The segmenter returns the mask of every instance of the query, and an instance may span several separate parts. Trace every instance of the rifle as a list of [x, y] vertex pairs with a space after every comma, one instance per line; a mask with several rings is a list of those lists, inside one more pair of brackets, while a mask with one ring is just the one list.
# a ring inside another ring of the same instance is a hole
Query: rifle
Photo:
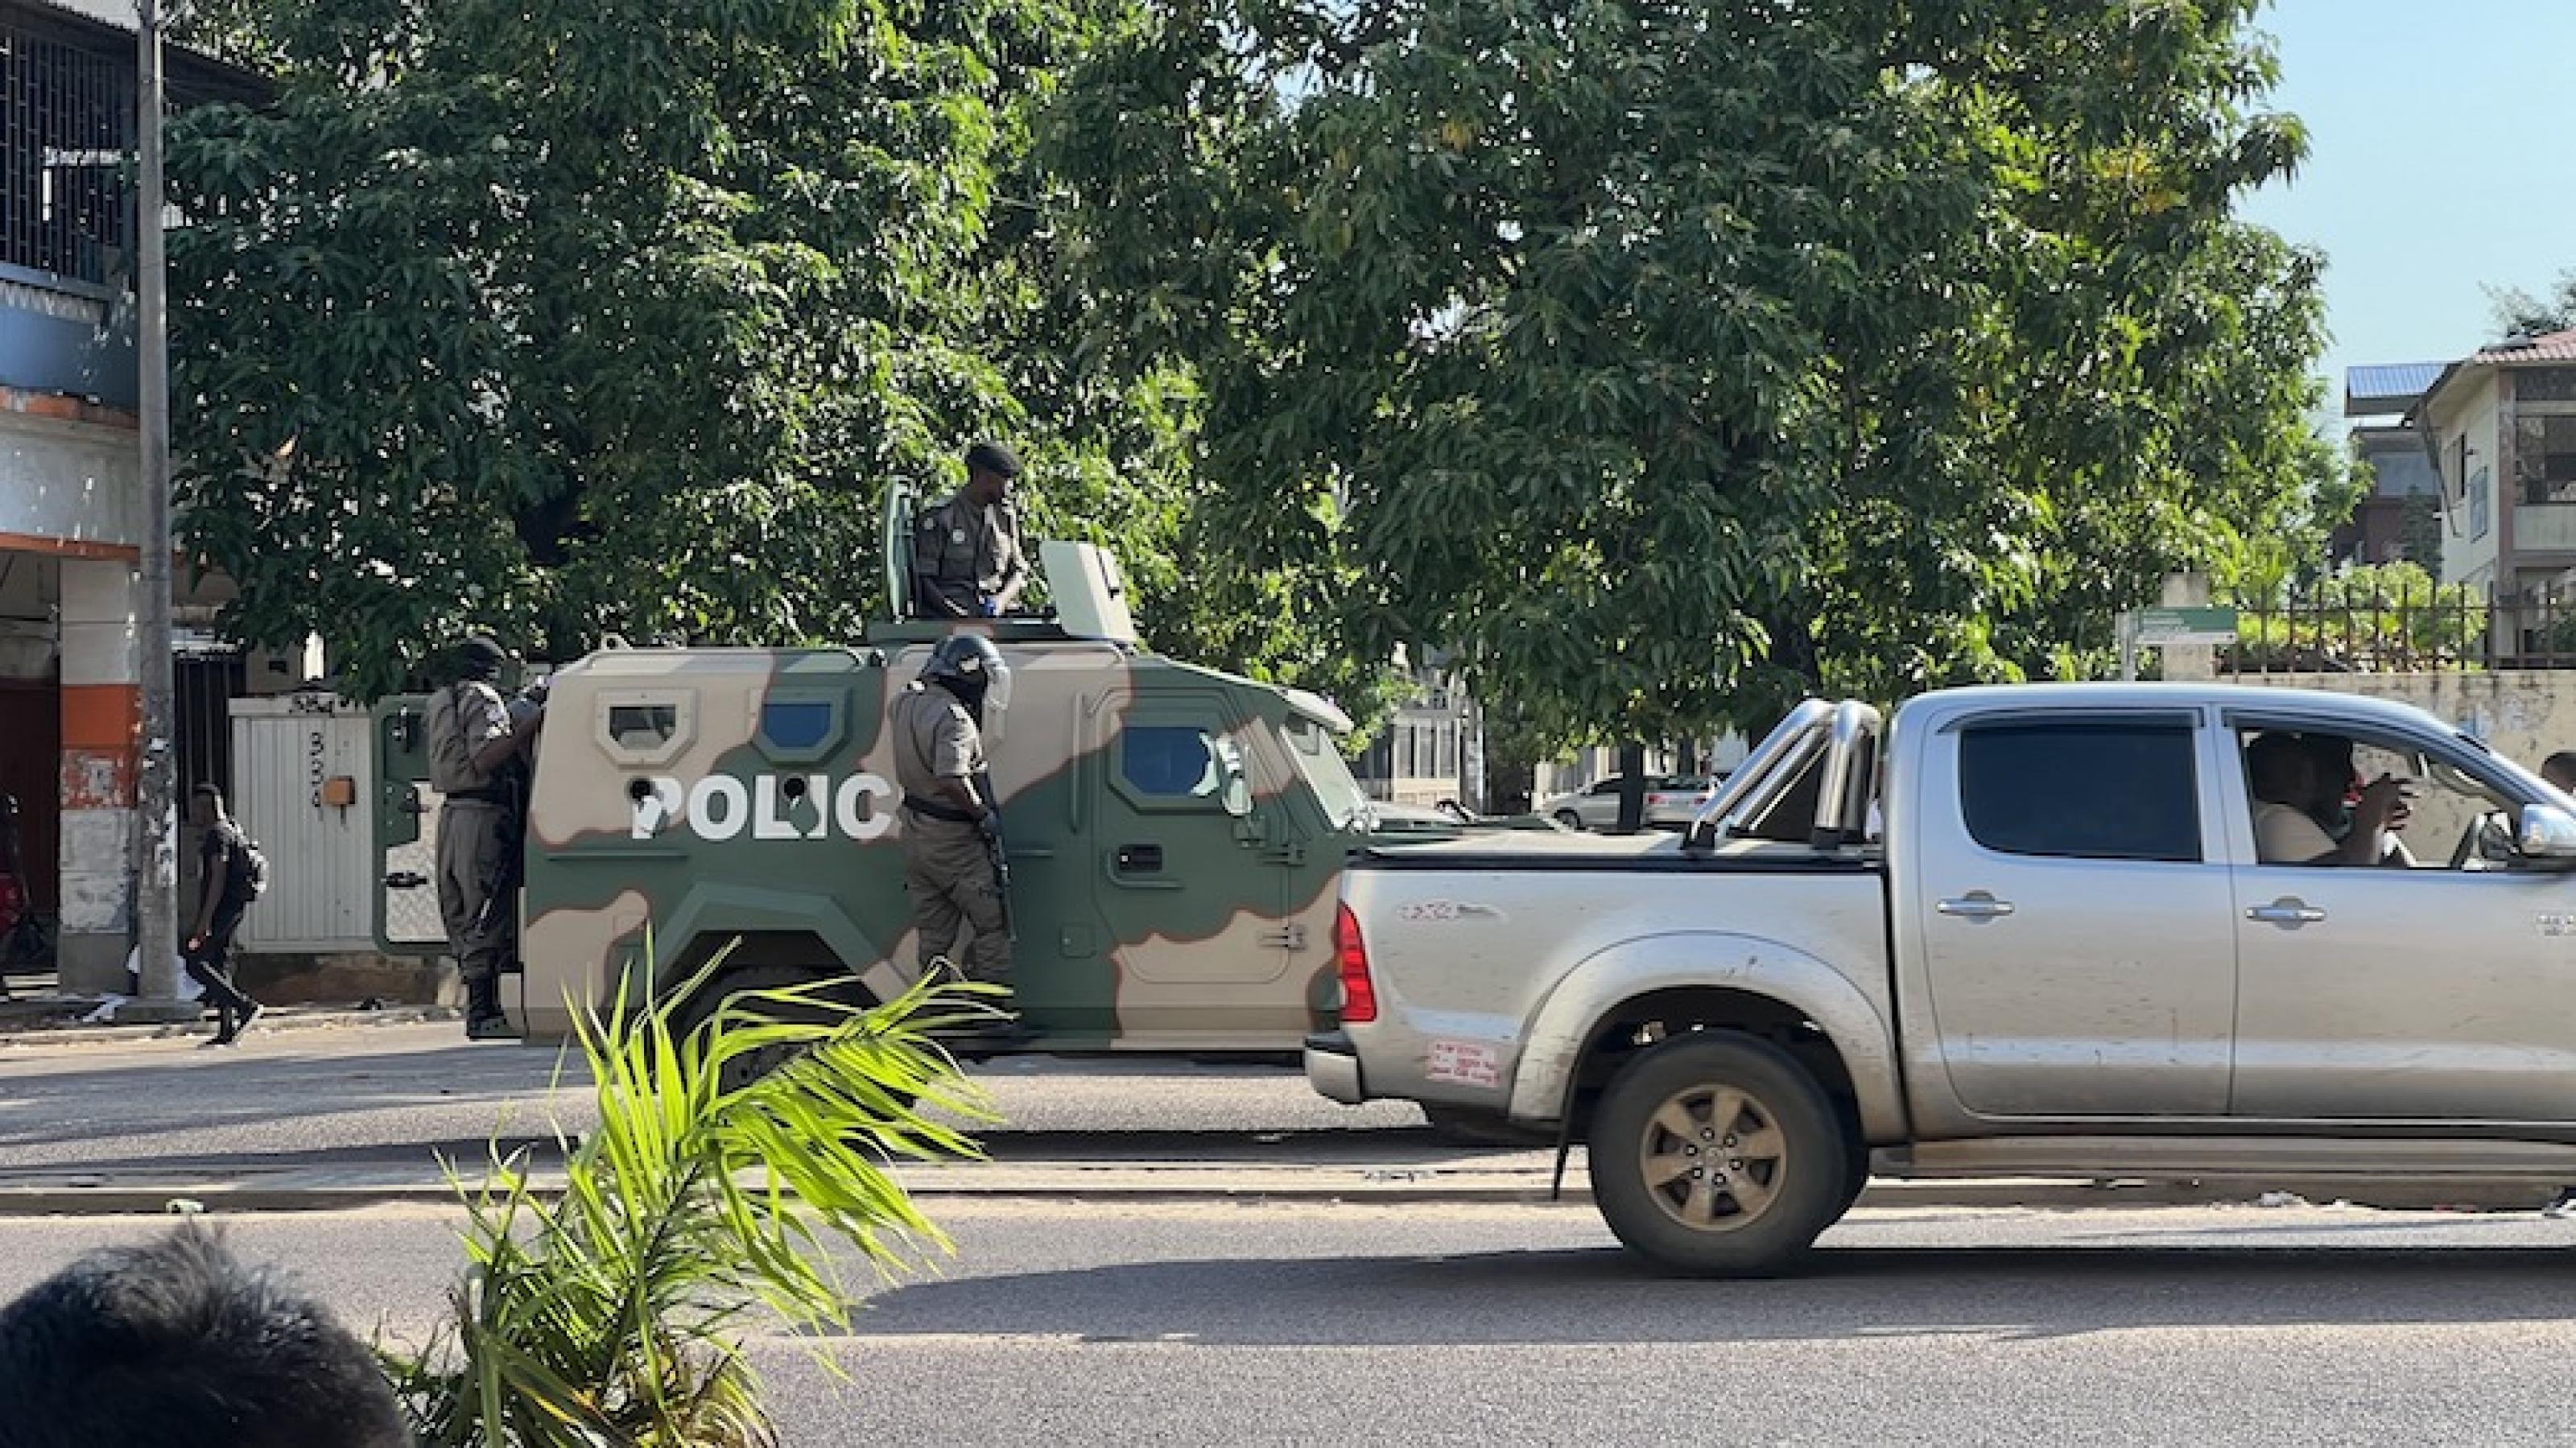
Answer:
[[[492, 786], [503, 793], [496, 859], [485, 881], [484, 898], [471, 926], [476, 934], [489, 933], [501, 920], [516, 923], [510, 909], [524, 880], [526, 826], [531, 782], [526, 762], [513, 758], [497, 772]], [[516, 962], [516, 942], [514, 937], [505, 945], [505, 969]]]
[[989, 817], [994, 821], [994, 829], [980, 836], [994, 879], [994, 887], [999, 899], [1006, 937], [1016, 944], [1016, 924], [1011, 904], [1010, 873], [998, 809], [998, 795], [994, 792], [989, 773], [978, 773], [975, 783], [983, 798], [995, 806]]

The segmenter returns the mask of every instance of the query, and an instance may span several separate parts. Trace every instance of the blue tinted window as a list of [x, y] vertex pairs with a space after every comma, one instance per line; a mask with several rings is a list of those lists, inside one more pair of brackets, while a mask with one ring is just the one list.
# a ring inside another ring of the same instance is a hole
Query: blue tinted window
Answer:
[[1213, 747], [1207, 732], [1193, 726], [1130, 725], [1121, 732], [1121, 772], [1130, 785], [1146, 797], [1185, 798], [1212, 796], [1217, 786]]
[[763, 707], [761, 728], [765, 740], [774, 747], [787, 750], [806, 750], [818, 747], [830, 736], [833, 724], [833, 705], [826, 701], [791, 701], [768, 701]]

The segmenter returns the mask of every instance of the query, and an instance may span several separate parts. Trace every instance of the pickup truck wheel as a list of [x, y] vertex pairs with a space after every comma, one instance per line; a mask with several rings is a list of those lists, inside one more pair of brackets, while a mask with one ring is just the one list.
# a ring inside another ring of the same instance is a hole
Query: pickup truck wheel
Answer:
[[1696, 1033], [1670, 1040], [1634, 1060], [1612, 1082], [1595, 1113], [1590, 1138], [1590, 1167], [1596, 1203], [1611, 1229], [1629, 1249], [1671, 1270], [1700, 1276], [1759, 1276], [1791, 1268], [1848, 1205], [1852, 1176], [1847, 1138], [1829, 1098], [1794, 1058], [1765, 1042], [1731, 1034]]

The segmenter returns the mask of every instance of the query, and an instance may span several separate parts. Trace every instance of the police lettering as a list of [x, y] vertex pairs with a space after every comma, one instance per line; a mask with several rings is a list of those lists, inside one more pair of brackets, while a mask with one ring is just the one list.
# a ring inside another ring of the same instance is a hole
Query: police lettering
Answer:
[[829, 775], [759, 775], [749, 780], [714, 774], [689, 783], [672, 776], [649, 776], [636, 794], [631, 827], [631, 838], [647, 841], [672, 824], [700, 839], [721, 842], [747, 836], [756, 840], [823, 840], [837, 836], [858, 841], [876, 840], [892, 828], [893, 787], [879, 775], [859, 773], [834, 784]]

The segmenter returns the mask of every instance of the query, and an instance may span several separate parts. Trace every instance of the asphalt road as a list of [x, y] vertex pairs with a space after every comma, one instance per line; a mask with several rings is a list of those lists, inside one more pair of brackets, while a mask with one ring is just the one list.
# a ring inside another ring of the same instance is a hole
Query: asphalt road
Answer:
[[[1721, 1443], [2144, 1444], [2567, 1441], [2567, 1360], [2575, 1350], [2576, 1224], [2539, 1218], [2377, 1214], [2355, 1209], [2204, 1208], [2098, 1212], [1864, 1211], [1831, 1233], [1810, 1277], [1765, 1283], [1668, 1282], [1640, 1274], [1582, 1209], [1168, 1206], [1080, 1209], [1033, 1203], [955, 1202], [941, 1209], [959, 1250], [945, 1271], [877, 1289], [849, 1333], [756, 1343], [789, 1444], [809, 1448], [886, 1444]], [[244, 1255], [283, 1263], [357, 1324], [415, 1334], [429, 1321], [456, 1260], [447, 1217], [417, 1210], [238, 1220], [226, 1228]], [[164, 1229], [158, 1221], [0, 1221], [0, 1295], [11, 1294], [82, 1248]], [[807, 1355], [811, 1348], [849, 1374], [838, 1382]]]
[[[556, 1124], [577, 1133], [590, 1122], [582, 1079], [548, 1100], [559, 1056], [552, 1048], [462, 1042], [457, 1025], [324, 1027], [251, 1034], [235, 1049], [203, 1050], [187, 1039], [108, 1043], [47, 1041], [0, 1046], [0, 1173], [50, 1168], [114, 1170], [179, 1166], [287, 1169], [401, 1162], [428, 1164], [434, 1152], [478, 1161], [492, 1138], [550, 1139]], [[1413, 1159], [1430, 1144], [1418, 1110], [1405, 1105], [1346, 1108], [1316, 1095], [1293, 1068], [1038, 1057], [996, 1061], [975, 1069], [1004, 1122], [982, 1133], [999, 1159], [1220, 1159], [1226, 1156], [1311, 1160]]]

